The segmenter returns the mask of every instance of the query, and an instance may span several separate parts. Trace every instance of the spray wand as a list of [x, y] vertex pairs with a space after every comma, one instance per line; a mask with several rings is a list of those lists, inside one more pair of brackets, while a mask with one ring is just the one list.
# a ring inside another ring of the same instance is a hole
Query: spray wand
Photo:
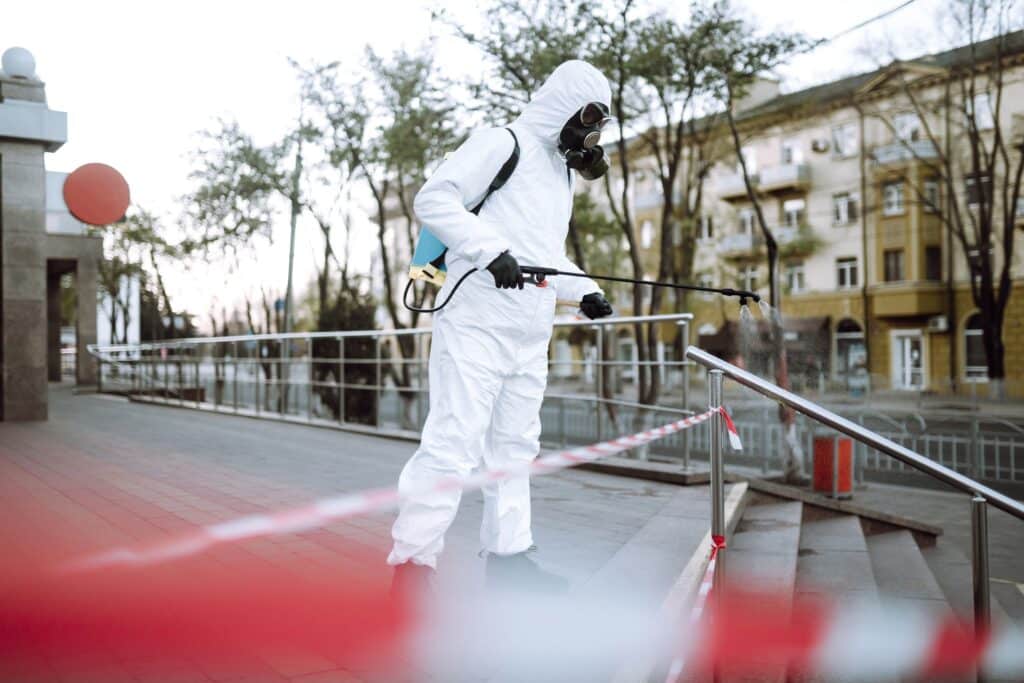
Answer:
[[[579, 277], [637, 285], [642, 285], [711, 293], [740, 298], [740, 306], [746, 306], [749, 299], [759, 303], [761, 300], [760, 296], [753, 292], [728, 288], [717, 288], [694, 285], [673, 283], [631, 278], [566, 271], [540, 266], [521, 265], [520, 269], [523, 274], [529, 276], [526, 280], [537, 286], [545, 286], [547, 276], [560, 276]], [[473, 268], [461, 277], [440, 305], [430, 308], [418, 308], [408, 302], [408, 294], [415, 280], [410, 279], [404, 291], [403, 303], [408, 310], [423, 313], [433, 313], [444, 308], [467, 277], [478, 270]]]
[[717, 288], [630, 278], [565, 271], [545, 267], [533, 266], [521, 266], [521, 271], [525, 274], [532, 276], [531, 280], [534, 284], [541, 285], [549, 275], [555, 275], [590, 278], [591, 279], [639, 285], [643, 285], [691, 291], [697, 291], [739, 297], [741, 305], [747, 305], [747, 298], [759, 303], [761, 297], [753, 292], [728, 288]]

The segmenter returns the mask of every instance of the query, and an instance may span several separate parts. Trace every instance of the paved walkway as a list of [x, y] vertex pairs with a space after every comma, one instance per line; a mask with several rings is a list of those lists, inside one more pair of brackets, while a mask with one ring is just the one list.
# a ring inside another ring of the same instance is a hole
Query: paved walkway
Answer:
[[[82, 553], [164, 537], [200, 525], [301, 504], [314, 498], [392, 484], [414, 446], [407, 442], [188, 410], [134, 404], [116, 398], [93, 395], [74, 396], [66, 385], [51, 389], [50, 420], [44, 423], [0, 423], [0, 507], [7, 509], [9, 518], [34, 520], [32, 530], [0, 524], [0, 543], [8, 547], [32, 547], [17, 542], [60, 537], [65, 553]], [[578, 590], [592, 580], [604, 581], [609, 567], [627, 568], [638, 599], [655, 600], [663, 596], [708, 528], [707, 487], [686, 488], [580, 471], [568, 471], [534, 480], [534, 512], [538, 562], [568, 578]], [[355, 549], [384, 568], [392, 513], [333, 524], [324, 529], [278, 539], [249, 541], [240, 546], [249, 561], [275, 563], [345, 554]], [[479, 583], [484, 562], [478, 557], [477, 532], [482, 505], [479, 492], [466, 496], [441, 563], [441, 574]], [[353, 676], [322, 661], [270, 664], [257, 680], [351, 681]], [[661, 543], [643, 549], [643, 566], [632, 566], [619, 555], [642, 528], [649, 535], [651, 523], [661, 524]], [[96, 675], [103, 680], [141, 680], [127, 663]], [[213, 671], [184, 671], [177, 680], [243, 680]]]
[[[0, 423], [0, 542], [12, 560], [41, 539], [60, 539], [64, 553], [79, 554], [164, 537], [201, 525], [302, 504], [316, 498], [372, 487], [390, 486], [415, 446], [408, 442], [274, 422], [130, 403], [118, 398], [93, 395], [74, 396], [68, 386], [51, 389], [50, 420], [44, 423]], [[684, 488], [581, 471], [567, 471], [534, 481], [535, 534], [539, 549], [536, 557], [543, 566], [570, 579], [574, 590], [596, 589], [616, 580], [629, 582], [631, 599], [654, 602], [662, 598], [708, 528], [707, 487]], [[236, 560], [277, 565], [353, 556], [384, 571], [392, 513], [336, 523], [316, 531], [238, 544]], [[875, 484], [856, 494], [858, 502], [944, 526], [950, 540], [967, 549], [968, 506], [964, 496]], [[471, 591], [480, 586], [484, 562], [478, 558], [477, 529], [482, 508], [479, 493], [466, 496], [441, 563], [441, 575]], [[328, 660], [303, 658], [271, 661], [255, 676], [199, 668], [176, 671], [175, 681], [301, 681], [307, 683], [360, 680]], [[991, 516], [993, 577], [1024, 583], [1024, 525], [994, 510]], [[116, 661], [95, 672], [55, 672], [47, 680], [154, 681], [137, 662]]]

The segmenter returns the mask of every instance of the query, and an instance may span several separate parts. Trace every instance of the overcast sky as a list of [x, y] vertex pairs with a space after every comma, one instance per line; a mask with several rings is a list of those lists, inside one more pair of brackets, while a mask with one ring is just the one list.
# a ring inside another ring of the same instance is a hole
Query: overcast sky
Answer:
[[[68, 112], [69, 142], [46, 160], [50, 170], [70, 171], [87, 162], [103, 162], [118, 168], [130, 182], [133, 201], [173, 222], [181, 212], [179, 199], [189, 188], [189, 151], [196, 147], [196, 131], [211, 127], [218, 117], [236, 119], [262, 143], [279, 138], [295, 117], [295, 82], [287, 57], [304, 62], [340, 61], [345, 68], [358, 69], [367, 42], [383, 53], [403, 45], [412, 48], [433, 39], [440, 66], [451, 74], [466, 74], [482, 68], [472, 51], [429, 20], [431, 2], [413, 0], [248, 2], [219, 0], [160, 2], [10, 0], [0, 14], [0, 50], [20, 45], [35, 54], [38, 74], [46, 83], [49, 107]], [[784, 89], [792, 90], [874, 67], [867, 45], [895, 45], [907, 56], [931, 47], [942, 0], [919, 0], [895, 14], [796, 60], [781, 71]], [[204, 318], [212, 306], [231, 308], [261, 283], [269, 290], [284, 291], [287, 261], [287, 218], [281, 217], [274, 242], [233, 270], [220, 263], [167, 273], [173, 302]], [[826, 38], [902, 3], [898, 0], [838, 2], [831, 0], [764, 0], [741, 3], [764, 29], [784, 28]], [[300, 288], [313, 276], [313, 257], [321, 246], [314, 227], [302, 224], [297, 241], [296, 282]], [[479, 16], [477, 1], [448, 0], [442, 4], [451, 12], [472, 19]], [[372, 239], [365, 219], [356, 222], [362, 238], [354, 253], [365, 268]], [[685, 12], [686, 2], [652, 2], [648, 3], [674, 13]]]

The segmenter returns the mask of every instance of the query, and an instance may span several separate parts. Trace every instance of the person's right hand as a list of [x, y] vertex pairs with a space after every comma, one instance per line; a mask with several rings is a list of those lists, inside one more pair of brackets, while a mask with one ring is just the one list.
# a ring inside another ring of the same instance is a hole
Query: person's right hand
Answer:
[[504, 289], [524, 289], [524, 279], [517, 260], [506, 250], [496, 258], [487, 266], [487, 270], [490, 271], [494, 278], [496, 287]]

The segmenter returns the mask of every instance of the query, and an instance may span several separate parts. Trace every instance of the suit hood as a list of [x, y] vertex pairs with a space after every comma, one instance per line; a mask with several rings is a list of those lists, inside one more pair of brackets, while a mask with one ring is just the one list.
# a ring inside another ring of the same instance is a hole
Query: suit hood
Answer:
[[558, 137], [564, 125], [573, 114], [589, 102], [601, 102], [610, 108], [611, 91], [607, 80], [598, 69], [583, 60], [570, 60], [559, 65], [527, 104], [516, 123], [532, 132], [544, 142], [557, 147]]

